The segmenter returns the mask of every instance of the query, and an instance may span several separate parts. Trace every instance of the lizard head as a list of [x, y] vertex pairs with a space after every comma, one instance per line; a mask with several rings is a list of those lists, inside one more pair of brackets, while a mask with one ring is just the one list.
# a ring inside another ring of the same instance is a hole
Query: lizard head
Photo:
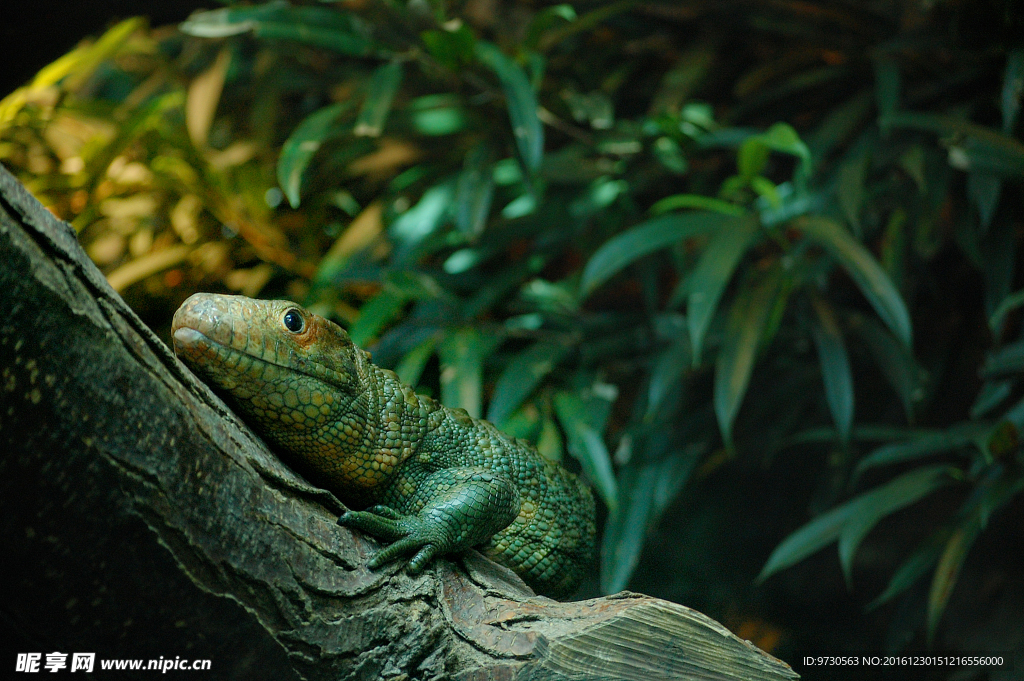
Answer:
[[273, 436], [275, 431], [315, 429], [358, 397], [359, 386], [358, 367], [365, 353], [355, 346], [345, 331], [333, 323], [288, 301], [253, 300], [245, 297], [199, 293], [186, 300], [174, 315], [172, 329], [174, 350], [178, 357], [205, 381], [231, 397], [251, 422], [256, 420], [259, 429]]

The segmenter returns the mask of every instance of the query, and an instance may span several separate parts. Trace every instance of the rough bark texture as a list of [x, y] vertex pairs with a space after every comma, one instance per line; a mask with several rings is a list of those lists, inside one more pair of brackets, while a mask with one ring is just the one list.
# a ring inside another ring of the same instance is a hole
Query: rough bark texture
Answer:
[[474, 553], [454, 563], [442, 560], [416, 578], [394, 568], [371, 572], [364, 565], [378, 544], [334, 524], [343, 504], [286, 468], [127, 308], [81, 251], [71, 229], [44, 210], [7, 171], [0, 168], [0, 521], [8, 570], [2, 606], [6, 638], [15, 652], [96, 652], [99, 658], [211, 658], [216, 679], [220, 678], [376, 679], [779, 679], [796, 677], [790, 669], [699, 613], [672, 603], [628, 593], [577, 603], [561, 603], [534, 596], [512, 573]]

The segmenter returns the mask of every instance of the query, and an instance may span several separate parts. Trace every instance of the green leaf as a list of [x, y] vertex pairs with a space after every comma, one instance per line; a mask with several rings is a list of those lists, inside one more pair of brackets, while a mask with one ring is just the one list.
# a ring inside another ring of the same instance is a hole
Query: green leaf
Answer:
[[650, 212], [653, 216], [684, 208], [693, 208], [720, 213], [736, 217], [746, 216], [749, 212], [743, 207], [716, 198], [693, 194], [678, 194], [661, 199], [651, 206]]
[[1018, 341], [1009, 345], [1004, 346], [990, 353], [981, 369], [982, 377], [987, 378], [1009, 374], [1015, 374], [1024, 371], [1024, 341]]
[[743, 220], [718, 230], [713, 233], [695, 268], [682, 285], [687, 293], [687, 322], [692, 352], [692, 363], [696, 367], [700, 362], [705, 334], [716, 311], [723, 293], [745, 253], [759, 241], [762, 234], [753, 221]]
[[867, 165], [867, 154], [862, 154], [845, 162], [839, 169], [839, 177], [838, 200], [844, 216], [857, 235], [861, 235], [862, 231], [860, 216], [865, 194], [864, 186], [866, 177]]
[[628, 265], [643, 256], [695, 236], [726, 228], [738, 222], [739, 218], [711, 212], [695, 212], [691, 213], [671, 214], [655, 218], [634, 226], [608, 240], [593, 254], [583, 271], [580, 284], [580, 296], [584, 297]]
[[909, 349], [873, 318], [855, 314], [851, 316], [852, 327], [864, 341], [886, 379], [899, 396], [903, 404], [908, 420], [913, 420], [915, 405], [924, 398], [926, 374], [916, 362]]
[[989, 327], [994, 335], [998, 335], [1007, 314], [1024, 304], [1024, 288], [1011, 294], [1002, 300], [993, 312], [989, 320]]
[[469, 238], [477, 237], [483, 232], [489, 216], [494, 192], [493, 161], [490, 149], [482, 143], [467, 154], [462, 171], [456, 183], [454, 220], [457, 228]]
[[1015, 127], [1017, 118], [1020, 108], [1021, 97], [1024, 92], [1024, 49], [1017, 48], [1010, 51], [1008, 55], [1001, 96], [1001, 106], [1003, 121], [1003, 132], [1008, 135], [1012, 135]]
[[437, 345], [437, 339], [432, 337], [425, 340], [416, 346], [405, 355], [395, 369], [400, 381], [405, 385], [416, 386], [429, 359]]
[[496, 383], [487, 414], [487, 419], [499, 427], [523, 402], [533, 391], [545, 376], [551, 372], [570, 348], [564, 344], [538, 342], [514, 357], [509, 363]]
[[422, 32], [421, 37], [429, 53], [441, 64], [453, 71], [458, 71], [460, 67], [472, 60], [475, 51], [476, 39], [471, 29], [467, 25], [463, 24], [453, 31], [447, 30], [433, 30]]
[[927, 611], [927, 642], [931, 645], [940, 620], [959, 576], [960, 571], [968, 553], [983, 526], [981, 519], [975, 516], [968, 519], [953, 531], [938, 561], [929, 592]]
[[901, 79], [897, 64], [891, 58], [885, 57], [875, 61], [875, 96], [879, 114], [879, 123], [884, 133], [888, 134], [893, 114], [898, 110], [901, 85]]
[[362, 306], [359, 316], [349, 332], [351, 339], [357, 346], [364, 347], [390, 322], [399, 314], [409, 298], [406, 294], [393, 286], [385, 285], [379, 293]]
[[954, 479], [949, 473], [951, 468], [940, 465], [920, 468], [907, 473], [858, 497], [856, 502], [857, 512], [851, 515], [843, 525], [839, 537], [838, 549], [841, 566], [848, 586], [852, 583], [852, 567], [854, 555], [862, 540], [879, 521], [895, 512], [912, 504], [935, 491], [952, 483]]
[[809, 216], [798, 220], [794, 225], [803, 232], [806, 237], [820, 245], [841, 263], [882, 319], [905, 346], [910, 347], [912, 342], [911, 322], [906, 306], [898, 291], [875, 258], [840, 225], [832, 220], [818, 216]]
[[539, 170], [543, 156], [544, 138], [543, 129], [537, 114], [538, 106], [535, 93], [526, 75], [520, 67], [493, 44], [485, 41], [478, 41], [476, 45], [476, 55], [479, 61], [493, 70], [497, 76], [505, 93], [512, 130], [520, 156], [526, 170], [531, 174]]
[[577, 19], [577, 15], [573, 7], [567, 3], [547, 7], [537, 12], [532, 21], [527, 32], [527, 36], [524, 42], [525, 47], [530, 50], [536, 50], [542, 34], [558, 23], [565, 22], [571, 23]]
[[464, 408], [473, 418], [480, 418], [482, 413], [483, 362], [500, 341], [500, 337], [484, 337], [479, 330], [473, 327], [464, 327], [451, 330], [439, 345], [438, 350], [441, 367], [441, 402], [446, 406], [453, 408]]
[[[846, 532], [847, 552], [855, 548], [861, 538], [885, 515], [882, 511], [892, 512], [911, 504], [938, 488], [948, 484], [950, 467], [945, 466], [932, 466], [911, 471], [885, 484], [856, 497], [827, 512], [820, 515], [786, 538], [772, 553], [756, 581], [762, 582], [772, 575], [799, 562], [840, 538]], [[867, 522], [858, 519], [859, 514], [866, 514]]]
[[910, 112], [898, 112], [888, 118], [888, 124], [895, 128], [903, 128], [927, 131], [958, 141], [949, 147], [949, 161], [952, 166], [962, 170], [986, 172], [1005, 177], [1018, 177], [1024, 174], [1024, 144], [1014, 138], [986, 127], [945, 115]]
[[335, 51], [345, 55], [366, 56], [373, 46], [368, 25], [353, 14], [333, 9], [311, 6], [292, 6], [285, 2], [270, 2], [256, 7], [232, 7], [194, 13], [178, 27], [186, 34], [200, 37], [219, 38], [251, 32], [259, 38], [289, 40]]
[[654, 417], [671, 388], [678, 382], [691, 362], [690, 342], [687, 334], [679, 334], [673, 343], [662, 352], [657, 362], [650, 373], [646, 413], [644, 418], [649, 421]]
[[723, 439], [728, 447], [732, 447], [732, 426], [746, 392], [755, 362], [757, 351], [769, 322], [776, 302], [782, 290], [782, 270], [777, 266], [757, 281], [749, 281], [740, 292], [732, 306], [726, 328], [724, 341], [716, 362], [714, 384], [714, 407]]
[[562, 391], [555, 394], [554, 401], [555, 411], [569, 440], [569, 451], [579, 460], [584, 471], [596, 488], [609, 510], [614, 511], [618, 504], [618, 492], [610, 455], [600, 434], [591, 424], [594, 416], [588, 412], [587, 404], [574, 393]]
[[657, 466], [647, 465], [638, 469], [634, 467], [624, 470], [618, 485], [619, 493], [619, 504], [615, 511], [609, 515], [602, 538], [601, 553], [601, 589], [603, 593], [615, 593], [624, 589], [636, 567], [648, 530], [653, 512], [653, 489], [660, 471]]
[[304, 171], [325, 140], [335, 135], [334, 125], [337, 120], [351, 105], [347, 102], [340, 102], [322, 108], [305, 118], [293, 131], [284, 144], [277, 165], [278, 182], [293, 208], [297, 208], [300, 203], [300, 190]]
[[374, 72], [371, 78], [366, 98], [356, 120], [353, 130], [353, 135], [360, 136], [376, 137], [381, 134], [392, 105], [393, 100], [402, 81], [403, 71], [402, 62], [394, 61], [378, 67]]
[[647, 536], [667, 506], [686, 482], [703, 453], [703, 447], [689, 447], [662, 460], [624, 469], [619, 482], [619, 506], [610, 513], [602, 539], [601, 556], [601, 588], [603, 593], [615, 593], [625, 588], [636, 566]]
[[865, 471], [875, 467], [906, 462], [934, 454], [953, 451], [975, 443], [992, 428], [992, 423], [969, 421], [954, 425], [947, 429], [920, 433], [910, 439], [880, 447], [859, 461], [853, 473], [854, 481]]
[[795, 156], [800, 160], [794, 178], [798, 186], [802, 187], [803, 182], [810, 177], [812, 161], [809, 149], [796, 132], [789, 124], [779, 122], [773, 125], [761, 137], [764, 144], [773, 151], [788, 154]]
[[770, 150], [764, 141], [761, 135], [747, 138], [740, 146], [737, 158], [738, 171], [741, 176], [748, 179], [762, 174], [770, 155]]
[[851, 434], [854, 411], [854, 395], [852, 373], [843, 335], [832, 309], [825, 300], [815, 296], [812, 301], [816, 314], [816, 323], [812, 327], [812, 332], [818, 352], [827, 402], [841, 440], [849, 443]]
[[893, 575], [884, 592], [866, 606], [866, 610], [870, 611], [889, 601], [906, 590], [929, 570], [936, 562], [950, 536], [950, 531], [946, 529], [940, 529], [921, 545], [897, 570]]
[[982, 172], [971, 172], [968, 176], [967, 190], [968, 194], [977, 207], [982, 231], [986, 232], [990, 226], [1000, 199], [1003, 181], [998, 176]]
[[986, 380], [982, 385], [971, 408], [970, 413], [971, 418], [979, 418], [987, 414], [1002, 403], [1012, 392], [1016, 384], [1016, 380], [1010, 379]]

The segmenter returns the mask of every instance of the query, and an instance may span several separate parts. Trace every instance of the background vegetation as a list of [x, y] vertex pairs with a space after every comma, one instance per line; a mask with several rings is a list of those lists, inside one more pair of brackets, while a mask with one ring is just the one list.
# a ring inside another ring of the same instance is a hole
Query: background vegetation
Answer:
[[554, 5], [524, 0], [353, 0], [336, 3], [236, 5], [194, 15], [180, 27], [149, 28], [143, 19], [125, 20], [56, 61], [0, 103], [0, 157], [52, 211], [68, 221], [113, 285], [153, 327], [166, 329], [176, 305], [197, 289], [291, 298], [344, 324], [359, 344], [417, 389], [490, 420], [582, 473], [604, 503], [600, 571], [583, 595], [633, 588], [699, 608], [786, 660], [805, 655], [936, 649], [1024, 656], [1024, 536], [1021, 519], [1024, 340], [1021, 335], [1019, 245], [1024, 145], [1019, 140], [1024, 53], [1015, 41], [1021, 23], [1011, 4], [947, 2], [588, 2]]

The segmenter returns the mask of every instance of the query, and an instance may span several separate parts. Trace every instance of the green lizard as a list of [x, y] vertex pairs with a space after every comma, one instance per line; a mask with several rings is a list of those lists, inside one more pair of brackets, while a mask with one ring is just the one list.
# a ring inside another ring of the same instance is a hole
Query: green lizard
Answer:
[[401, 384], [394, 373], [375, 366], [340, 327], [289, 302], [255, 300], [237, 296], [195, 294], [175, 314], [172, 327], [174, 351], [193, 371], [225, 395], [246, 421], [279, 451], [349, 503], [373, 506], [363, 511], [347, 511], [337, 522], [392, 543], [370, 559], [371, 569], [410, 555], [407, 568], [415, 574], [435, 557], [475, 547], [516, 572], [538, 593], [562, 599], [573, 593], [593, 555], [595, 527], [593, 498], [588, 488], [569, 472], [541, 456], [526, 443], [503, 434], [490, 423], [470, 417], [464, 409], [449, 409]]

